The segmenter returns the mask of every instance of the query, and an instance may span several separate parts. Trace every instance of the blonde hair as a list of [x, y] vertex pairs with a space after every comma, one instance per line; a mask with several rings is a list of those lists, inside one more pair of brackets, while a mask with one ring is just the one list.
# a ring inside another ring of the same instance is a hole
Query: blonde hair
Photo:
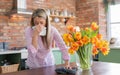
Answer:
[[45, 47], [49, 49], [50, 48], [51, 40], [50, 42], [51, 38], [51, 27], [49, 17], [47, 13], [44, 9], [36, 9], [33, 13], [31, 18], [31, 22], [29, 23], [31, 23], [31, 27], [36, 25], [34, 23], [34, 18], [37, 17], [44, 18], [46, 21], [46, 25], [47, 31], [46, 36], [41, 36], [42, 38], [43, 43]]

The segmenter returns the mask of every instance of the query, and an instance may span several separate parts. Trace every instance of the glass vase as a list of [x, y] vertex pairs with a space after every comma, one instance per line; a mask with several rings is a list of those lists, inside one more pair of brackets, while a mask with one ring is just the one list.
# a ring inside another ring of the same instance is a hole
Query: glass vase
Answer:
[[81, 47], [79, 47], [79, 50], [77, 52], [80, 64], [80, 68], [83, 70], [87, 70], [91, 69], [92, 61], [92, 44], [90, 43]]

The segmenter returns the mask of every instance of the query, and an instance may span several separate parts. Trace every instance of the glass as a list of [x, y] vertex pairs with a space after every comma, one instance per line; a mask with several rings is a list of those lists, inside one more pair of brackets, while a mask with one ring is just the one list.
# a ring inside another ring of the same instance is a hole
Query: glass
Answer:
[[75, 53], [76, 61], [77, 68], [80, 69], [80, 62], [79, 57], [77, 53]]
[[76, 63], [78, 68], [78, 69], [85, 70], [90, 70], [91, 68], [91, 66], [93, 61], [92, 56], [92, 44], [88, 44], [84, 46], [79, 48], [79, 49], [76, 54], [77, 56], [76, 55], [77, 59]]

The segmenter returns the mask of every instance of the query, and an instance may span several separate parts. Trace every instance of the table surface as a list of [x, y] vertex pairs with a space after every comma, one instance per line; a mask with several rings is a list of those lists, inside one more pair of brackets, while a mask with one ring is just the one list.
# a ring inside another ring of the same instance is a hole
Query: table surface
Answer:
[[[76, 75], [119, 75], [120, 71], [120, 64], [116, 63], [101, 62], [93, 62], [93, 64], [91, 68], [91, 70], [88, 70], [84, 71], [78, 70], [76, 73]], [[2, 75], [59, 75], [61, 74], [56, 74], [55, 69], [55, 68], [63, 65], [56, 65], [58, 66], [53, 66], [41, 68], [36, 69], [26, 70], [15, 72], [11, 73], [1, 74]], [[76, 64], [74, 63], [72, 63], [72, 66]]]

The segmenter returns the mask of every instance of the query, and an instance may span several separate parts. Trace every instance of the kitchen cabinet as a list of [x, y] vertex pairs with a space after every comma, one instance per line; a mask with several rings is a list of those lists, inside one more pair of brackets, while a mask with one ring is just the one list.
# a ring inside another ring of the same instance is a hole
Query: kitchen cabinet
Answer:
[[108, 62], [116, 63], [120, 63], [120, 59], [119, 61], [120, 57], [119, 59], [120, 55], [120, 47], [113, 47], [115, 48], [111, 48], [109, 54], [105, 56], [100, 53], [99, 56], [99, 61]]
[[[61, 64], [65, 63], [64, 62], [64, 60], [62, 58], [62, 54], [60, 50], [58, 49], [60, 48], [56, 48], [53, 50], [53, 54], [55, 59], [55, 63], [56, 65]], [[70, 55], [70, 62], [76, 62], [76, 54], [72, 54], [74, 55]]]
[[59, 64], [63, 63], [62, 58], [62, 52], [61, 54], [60, 50], [53, 50], [54, 60], [55, 58], [55, 64]]
[[20, 59], [21, 55], [20, 53], [16, 53], [14, 54], [6, 54], [0, 55], [0, 61], [2, 61], [7, 60], [9, 63], [14, 64], [20, 63], [20, 61], [21, 57]]
[[12, 64], [15, 64], [20, 63], [21, 55], [22, 54], [18, 51], [0, 51], [0, 61], [2, 61], [6, 60]]
[[[22, 68], [20, 67], [20, 61], [21, 61], [21, 53], [18, 52], [18, 53], [12, 53], [10, 52], [11, 53], [5, 51], [5, 52], [0, 52], [0, 65], [1, 67], [0, 67], [0, 73], [6, 73], [6, 72], [11, 72], [14, 71], [16, 69], [16, 70], [20, 70]], [[14, 67], [14, 69], [12, 69]], [[2, 71], [3, 69], [4, 71]], [[6, 52], [6, 53], [5, 52]], [[12, 70], [11, 69], [12, 69]]]
[[74, 55], [70, 55], [70, 62], [76, 62], [77, 60], [78, 59], [76, 54], [72, 54]]
[[21, 70], [21, 51], [20, 50], [16, 51], [18, 50], [2, 50], [4, 51], [0, 51], [0, 62], [1, 60], [0, 64], [1, 66], [5, 64], [5, 61], [7, 61], [7, 63], [12, 64], [10, 65], [15, 64], [19, 64], [19, 70]]

